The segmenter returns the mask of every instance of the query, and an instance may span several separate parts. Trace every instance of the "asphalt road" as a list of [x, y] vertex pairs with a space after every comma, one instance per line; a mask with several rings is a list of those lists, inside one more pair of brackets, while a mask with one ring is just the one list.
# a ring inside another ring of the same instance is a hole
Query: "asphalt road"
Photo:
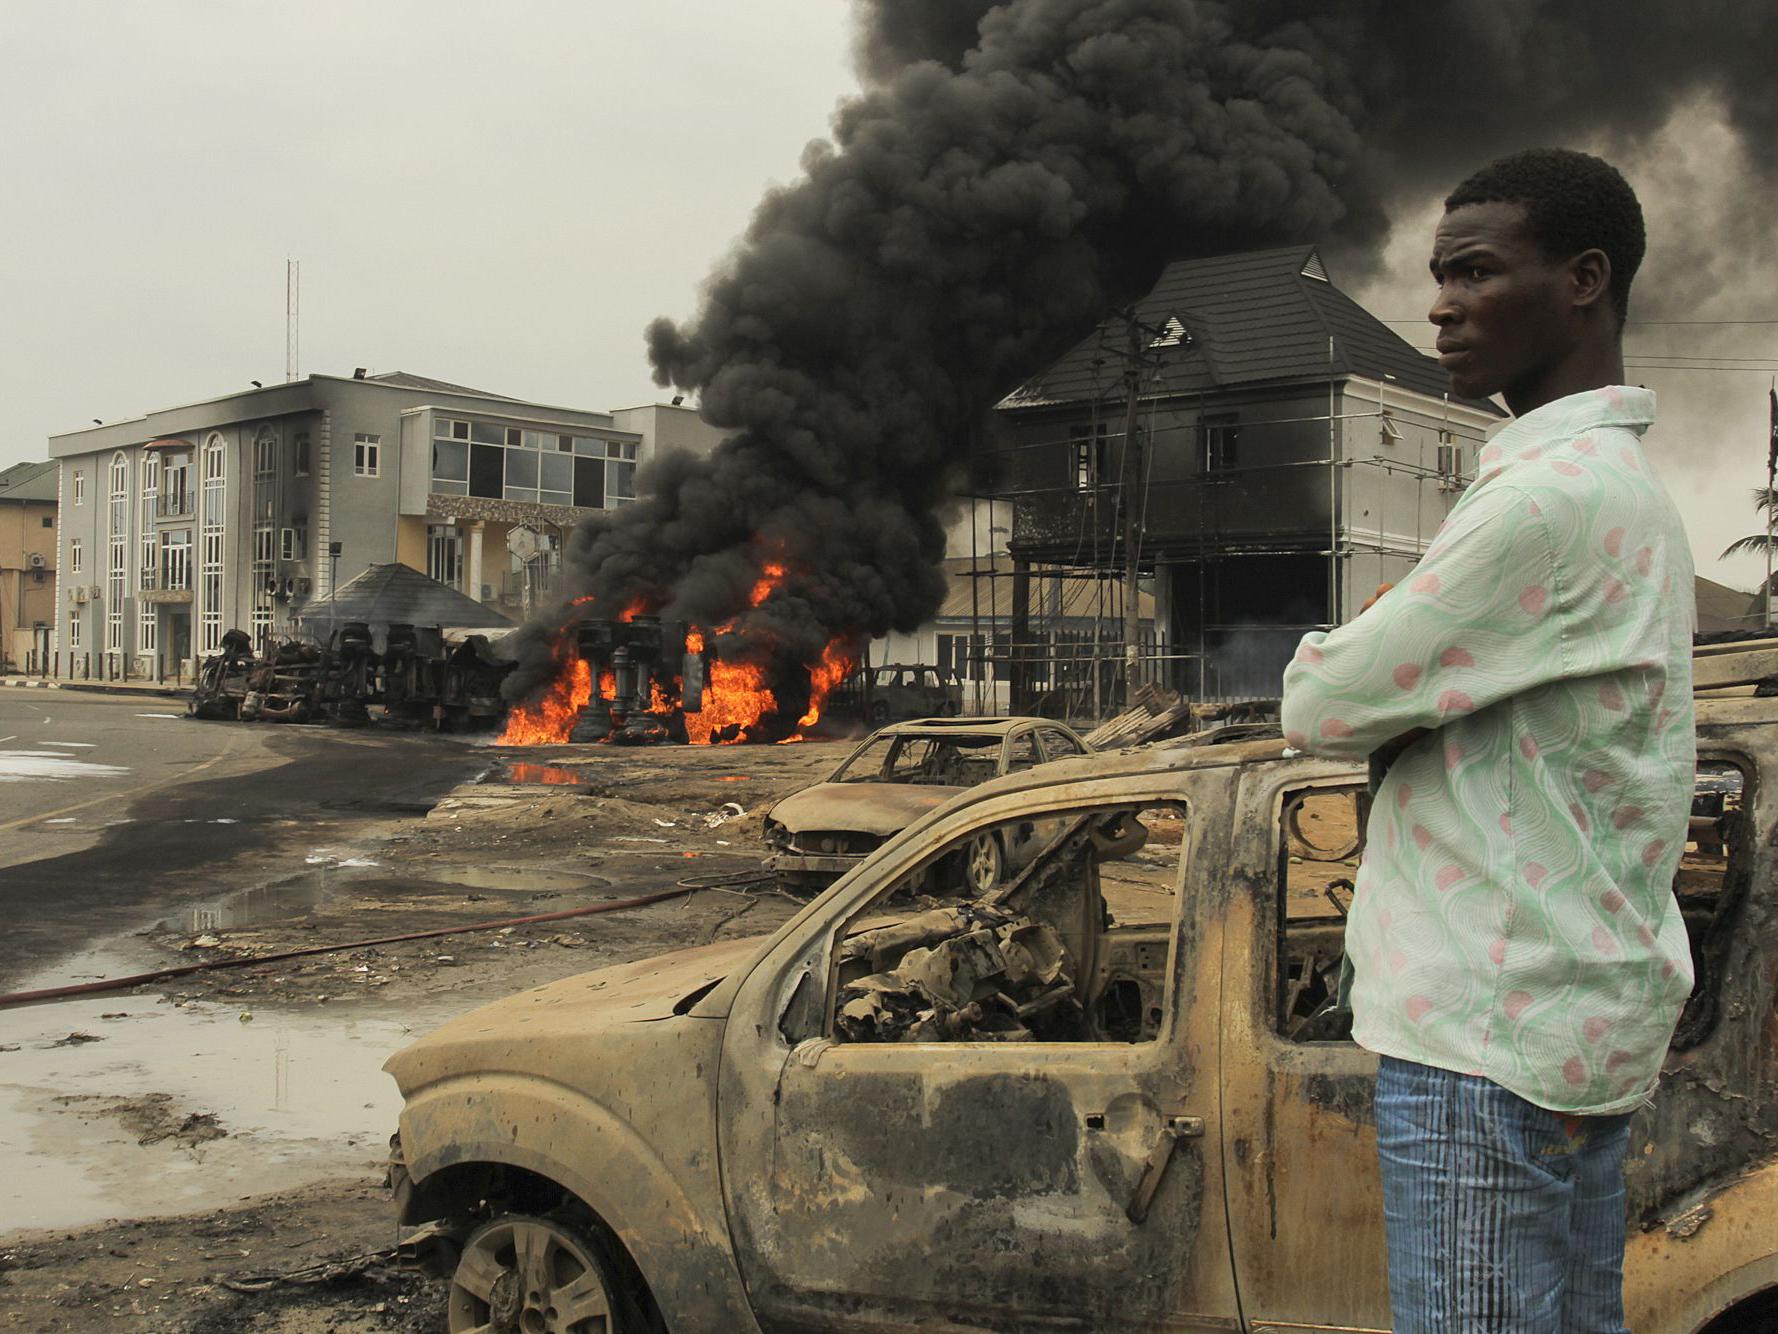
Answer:
[[302, 852], [320, 838], [349, 839], [355, 831], [398, 814], [414, 814], [482, 766], [472, 747], [452, 739], [393, 732], [200, 722], [184, 719], [181, 700], [0, 688], [0, 991], [31, 970], [86, 948], [105, 935], [146, 925], [162, 912], [303, 868]]

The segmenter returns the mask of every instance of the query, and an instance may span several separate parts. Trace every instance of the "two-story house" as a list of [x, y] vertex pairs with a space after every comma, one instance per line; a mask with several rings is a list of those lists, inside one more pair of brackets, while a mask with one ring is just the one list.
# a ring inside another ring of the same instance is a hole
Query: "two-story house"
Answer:
[[46, 671], [51, 649], [56, 549], [57, 474], [53, 463], [32, 461], [0, 469], [0, 670]]
[[[1011, 499], [1010, 555], [1031, 574], [1056, 570], [1109, 573], [1125, 570], [1128, 532], [1144, 586], [1154, 588], [1159, 634], [1141, 649], [1142, 675], [1202, 699], [1276, 695], [1284, 666], [1304, 630], [1331, 627], [1354, 615], [1373, 589], [1412, 568], [1470, 476], [1480, 443], [1504, 414], [1491, 403], [1456, 398], [1440, 367], [1335, 287], [1316, 248], [1305, 245], [1172, 263], [1130, 317], [1113, 317], [998, 406], [1002, 494]], [[1134, 389], [1134, 447], [1125, 435]], [[1036, 617], [1038, 609], [1013, 608], [1015, 620]]]
[[520, 612], [523, 597], [538, 593], [535, 564], [545, 577], [570, 528], [582, 518], [629, 503], [636, 496], [636, 475], [658, 445], [708, 449], [720, 436], [685, 407], [654, 405], [612, 413], [541, 405], [401, 372], [369, 376], [361, 371], [350, 377], [317, 375], [51, 437], [48, 451], [59, 467], [62, 514], [56, 597], [56, 670], [69, 675], [163, 677], [189, 671], [233, 627], [246, 629], [257, 644], [287, 631], [307, 600], [325, 595], [373, 564], [404, 563], [481, 602]]

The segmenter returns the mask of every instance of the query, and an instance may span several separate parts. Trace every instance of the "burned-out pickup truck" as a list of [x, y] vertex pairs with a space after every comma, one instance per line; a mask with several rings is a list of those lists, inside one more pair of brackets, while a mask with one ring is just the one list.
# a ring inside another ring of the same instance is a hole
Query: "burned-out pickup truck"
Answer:
[[[584, 975], [469, 1012], [390, 1060], [406, 1100], [391, 1172], [411, 1250], [449, 1275], [451, 1330], [702, 1334], [727, 1331], [1386, 1330], [1390, 1323], [1372, 1109], [1374, 1059], [1350, 1041], [1332, 993], [1366, 810], [1365, 775], [1261, 739], [1217, 745], [1214, 738], [1053, 763], [969, 790], [901, 833], [767, 940], [735, 942]], [[1778, 698], [1700, 700], [1699, 771], [1724, 798], [1713, 834], [1688, 850], [1677, 885], [1699, 975], [1653, 1104], [1637, 1115], [1629, 1160], [1628, 1318], [1639, 1334], [1745, 1333], [1778, 1328], [1778, 1117], [1774, 993], [1778, 986]], [[1046, 846], [1001, 882], [969, 898], [932, 898], [926, 868], [983, 833], [1042, 821]]]

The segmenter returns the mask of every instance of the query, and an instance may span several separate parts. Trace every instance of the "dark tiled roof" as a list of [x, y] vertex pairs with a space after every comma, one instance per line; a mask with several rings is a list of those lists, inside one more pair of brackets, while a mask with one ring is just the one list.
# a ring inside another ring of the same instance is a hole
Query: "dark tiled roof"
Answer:
[[57, 498], [57, 464], [53, 461], [28, 461], [13, 465], [0, 471], [0, 500], [43, 502], [55, 502]]
[[[1168, 265], [1151, 292], [1136, 305], [1138, 320], [1155, 331], [1148, 352], [1160, 364], [1145, 376], [1145, 395], [1165, 396], [1255, 385], [1358, 375], [1374, 379], [1390, 374], [1400, 386], [1436, 397], [1449, 392], [1449, 380], [1433, 359], [1422, 354], [1332, 284], [1315, 246], [1300, 245], [1178, 262]], [[1001, 407], [1016, 408], [1120, 396], [1126, 325], [1113, 316], [1067, 354], [1006, 398]], [[1459, 399], [1468, 405], [1499, 413], [1491, 404]]]
[[1695, 593], [1698, 631], [1703, 633], [1727, 630], [1745, 630], [1759, 627], [1764, 622], [1764, 598], [1758, 593], [1751, 593], [1726, 586], [1701, 576], [1695, 576]]
[[378, 627], [394, 624], [410, 624], [420, 627], [508, 627], [512, 620], [452, 588], [404, 564], [374, 564], [342, 586], [329, 598], [317, 598], [303, 605], [298, 614], [310, 629], [331, 618], [340, 622], [359, 621]]
[[512, 402], [524, 401], [505, 395], [488, 392], [436, 379], [399, 371], [394, 371], [365, 376], [365, 380], [394, 387], [425, 391], [445, 392]]

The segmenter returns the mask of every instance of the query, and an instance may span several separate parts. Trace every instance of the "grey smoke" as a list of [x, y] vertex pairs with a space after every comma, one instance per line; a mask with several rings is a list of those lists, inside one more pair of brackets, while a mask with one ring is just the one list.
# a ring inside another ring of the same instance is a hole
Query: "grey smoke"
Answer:
[[[835, 113], [831, 139], [808, 146], [802, 180], [766, 195], [741, 243], [712, 278], [693, 322], [655, 321], [646, 335], [658, 382], [698, 393], [705, 418], [731, 435], [708, 460], [666, 457], [652, 471], [643, 501], [582, 525], [569, 542], [570, 589], [607, 614], [641, 596], [668, 618], [712, 626], [740, 617], [725, 653], [808, 662], [835, 636], [914, 629], [939, 605], [944, 506], [980, 468], [990, 405], [1120, 302], [1141, 293], [1168, 259], [1312, 238], [1361, 271], [1373, 262], [1395, 201], [1444, 190], [1488, 157], [1526, 144], [1647, 137], [1683, 98], [1714, 90], [1769, 181], [1778, 147], [1767, 65], [1778, 31], [1772, 5], [1498, 1], [1494, 3], [1194, 3], [1190, 0], [1013, 0], [997, 6], [941, 0], [858, 0], [862, 93]], [[527, 667], [508, 682], [517, 698], [551, 672], [542, 650], [562, 611], [531, 631]], [[782, 552], [793, 570], [778, 596], [745, 610], [763, 558]]]

